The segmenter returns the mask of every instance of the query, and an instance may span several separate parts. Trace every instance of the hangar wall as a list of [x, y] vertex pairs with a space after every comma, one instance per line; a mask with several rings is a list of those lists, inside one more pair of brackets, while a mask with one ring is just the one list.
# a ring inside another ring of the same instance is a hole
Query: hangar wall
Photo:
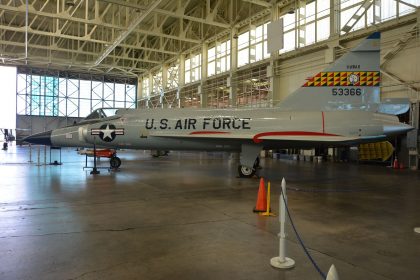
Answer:
[[[382, 98], [387, 98], [391, 97], [394, 98], [410, 98], [412, 101], [420, 99], [419, 93], [420, 85], [419, 79], [420, 75], [420, 42], [417, 32], [417, 38], [412, 38], [402, 47], [401, 51], [398, 52], [383, 65], [383, 79]], [[409, 28], [399, 28], [385, 33], [385, 40], [387, 40], [387, 36], [394, 38], [400, 36], [402, 33], [406, 33]], [[393, 50], [393, 45], [387, 44], [385, 51]], [[388, 75], [384, 74], [384, 71], [396, 77], [392, 78]]]
[[[191, 68], [202, 67], [201, 76], [186, 84], [182, 80], [183, 72], [179, 74], [181, 82], [177, 89], [165, 90], [164, 86], [157, 89], [153, 84], [156, 79], [151, 71], [148, 75], [148, 87], [140, 93], [138, 107], [143, 108], [205, 107], [213, 108], [256, 107], [271, 107], [275, 106], [301, 86], [307, 78], [319, 72], [375, 31], [381, 31], [381, 97], [383, 101], [407, 99], [414, 103], [420, 101], [420, 56], [420, 38], [419, 34], [420, 12], [418, 8], [414, 13], [392, 19], [343, 34], [342, 30], [333, 31], [328, 39], [301, 47], [296, 47], [294, 50], [279, 54], [271, 54], [271, 58], [267, 58], [241, 66], [233, 65], [237, 59], [234, 55], [240, 55], [235, 44], [231, 44], [232, 50], [231, 69], [206, 78], [206, 71], [209, 61], [205, 58], [209, 43], [202, 50], [188, 56], [182, 56], [178, 63], [191, 60], [195, 56], [201, 56], [201, 66], [191, 64], [185, 73], [191, 81]], [[399, 157], [408, 165], [407, 150]], [[159, 76], [158, 82], [165, 85]], [[408, 122], [408, 117], [402, 121]], [[249, 25], [250, 30], [255, 27]]]
[[[239, 67], [234, 67], [229, 71], [207, 77], [201, 77], [187, 84], [181, 83], [177, 88], [165, 89], [164, 87], [154, 88], [155, 81], [161, 84], [165, 84], [161, 77], [155, 78], [151, 71], [146, 77], [148, 83], [145, 87], [139, 78], [140, 87], [138, 107], [142, 108], [207, 107], [211, 108], [250, 107], [270, 107], [275, 106], [304, 83], [305, 79], [312, 76], [323, 69], [330, 63], [356, 45], [363, 39], [373, 32], [378, 31], [382, 32], [381, 45], [382, 68], [383, 72], [381, 86], [382, 99], [395, 98], [408, 98], [412, 100], [419, 100], [420, 76], [420, 60], [418, 56], [420, 52], [420, 41], [418, 29], [420, 17], [418, 12], [411, 14], [366, 28], [350, 32], [346, 35], [333, 35], [327, 40], [293, 50], [288, 52]], [[207, 62], [204, 54], [208, 47], [193, 55], [201, 55], [202, 70], [207, 68]], [[191, 55], [185, 59], [185, 55], [180, 61], [190, 61]], [[231, 51], [233, 56], [238, 55], [235, 51]], [[187, 70], [185, 75], [190, 75], [191, 71]], [[230, 60], [235, 62], [235, 57]], [[197, 67], [193, 65], [189, 68]]]
[[[381, 98], [410, 98], [412, 101], [420, 99], [419, 93], [420, 85], [420, 59], [419, 55], [420, 51], [420, 39], [418, 33], [408, 35], [414, 25], [409, 25], [396, 27], [382, 32], [381, 37], [381, 70], [394, 76], [394, 79], [383, 73], [381, 79]], [[302, 85], [305, 79], [314, 75], [326, 67], [326, 55], [328, 47], [324, 47], [322, 50], [318, 50], [279, 61], [277, 65], [276, 72], [278, 78], [274, 87], [273, 98], [275, 102], [279, 102]], [[346, 49], [350, 49], [359, 43], [361, 39], [351, 40], [342, 45]], [[391, 58], [384, 59], [385, 54], [395, 49], [399, 50]], [[404, 34], [408, 39], [407, 44], [397, 44]]]

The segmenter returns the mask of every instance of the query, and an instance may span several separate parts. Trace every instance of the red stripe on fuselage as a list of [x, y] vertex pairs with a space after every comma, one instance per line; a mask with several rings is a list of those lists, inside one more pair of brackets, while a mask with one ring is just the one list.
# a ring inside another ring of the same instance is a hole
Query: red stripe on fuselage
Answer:
[[339, 136], [341, 135], [332, 134], [321, 132], [316, 132], [298, 131], [284, 131], [280, 132], [266, 132], [257, 134], [253, 137], [253, 141], [256, 143], [260, 143], [264, 140], [260, 139], [261, 137], [272, 136], [322, 136], [326, 137], [333, 136]]

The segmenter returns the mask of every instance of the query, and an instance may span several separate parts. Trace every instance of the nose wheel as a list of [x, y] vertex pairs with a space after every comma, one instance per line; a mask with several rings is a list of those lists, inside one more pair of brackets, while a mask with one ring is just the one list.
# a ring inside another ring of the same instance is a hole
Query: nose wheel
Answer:
[[259, 162], [260, 164], [260, 159], [257, 157], [254, 163], [253, 169], [243, 165], [239, 165], [238, 168], [238, 172], [240, 177], [245, 178], [249, 178], [253, 177], [256, 173], [257, 169], [261, 168], [260, 167]]
[[121, 159], [119, 157], [115, 156], [113, 157], [111, 157], [110, 162], [110, 166], [112, 169], [116, 169], [120, 167], [121, 165]]
[[238, 167], [238, 172], [240, 177], [245, 178], [250, 178], [254, 176], [256, 172], [256, 170], [255, 168], [251, 168], [241, 165], [239, 166]]

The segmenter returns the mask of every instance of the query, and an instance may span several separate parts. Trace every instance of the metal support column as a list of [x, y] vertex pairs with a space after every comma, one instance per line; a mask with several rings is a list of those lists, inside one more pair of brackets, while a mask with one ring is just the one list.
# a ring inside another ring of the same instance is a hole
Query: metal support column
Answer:
[[419, 170], [420, 161], [420, 138], [419, 136], [420, 132], [419, 127], [420, 129], [420, 101], [416, 100], [418, 101], [411, 103], [410, 116], [410, 125], [415, 128], [407, 133], [407, 140], [408, 156], [408, 160], [409, 168], [413, 170]]
[[238, 30], [234, 28], [231, 30], [230, 39], [230, 66], [231, 64], [230, 74], [228, 78], [227, 85], [229, 88], [229, 106], [232, 107], [236, 107], [237, 105], [237, 93], [238, 89], [237, 68], [237, 55], [238, 45], [237, 34]]
[[203, 91], [203, 88], [206, 82], [207, 78], [208, 57], [208, 47], [207, 43], [203, 43], [202, 47], [201, 56], [201, 83], [198, 87], [198, 93], [200, 96], [200, 107], [202, 108], [206, 108], [208, 104], [207, 100], [208, 96], [208, 92]]

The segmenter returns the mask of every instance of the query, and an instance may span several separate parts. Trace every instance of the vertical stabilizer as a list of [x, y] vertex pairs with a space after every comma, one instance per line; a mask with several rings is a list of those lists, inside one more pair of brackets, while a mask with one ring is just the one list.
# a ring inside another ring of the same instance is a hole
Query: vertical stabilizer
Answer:
[[376, 111], [380, 102], [380, 32], [375, 32], [361, 42], [361, 43], [321, 72], [310, 78], [297, 90], [286, 98], [279, 106], [281, 110], [317, 110], [321, 111], [342, 110], [361, 110]]

